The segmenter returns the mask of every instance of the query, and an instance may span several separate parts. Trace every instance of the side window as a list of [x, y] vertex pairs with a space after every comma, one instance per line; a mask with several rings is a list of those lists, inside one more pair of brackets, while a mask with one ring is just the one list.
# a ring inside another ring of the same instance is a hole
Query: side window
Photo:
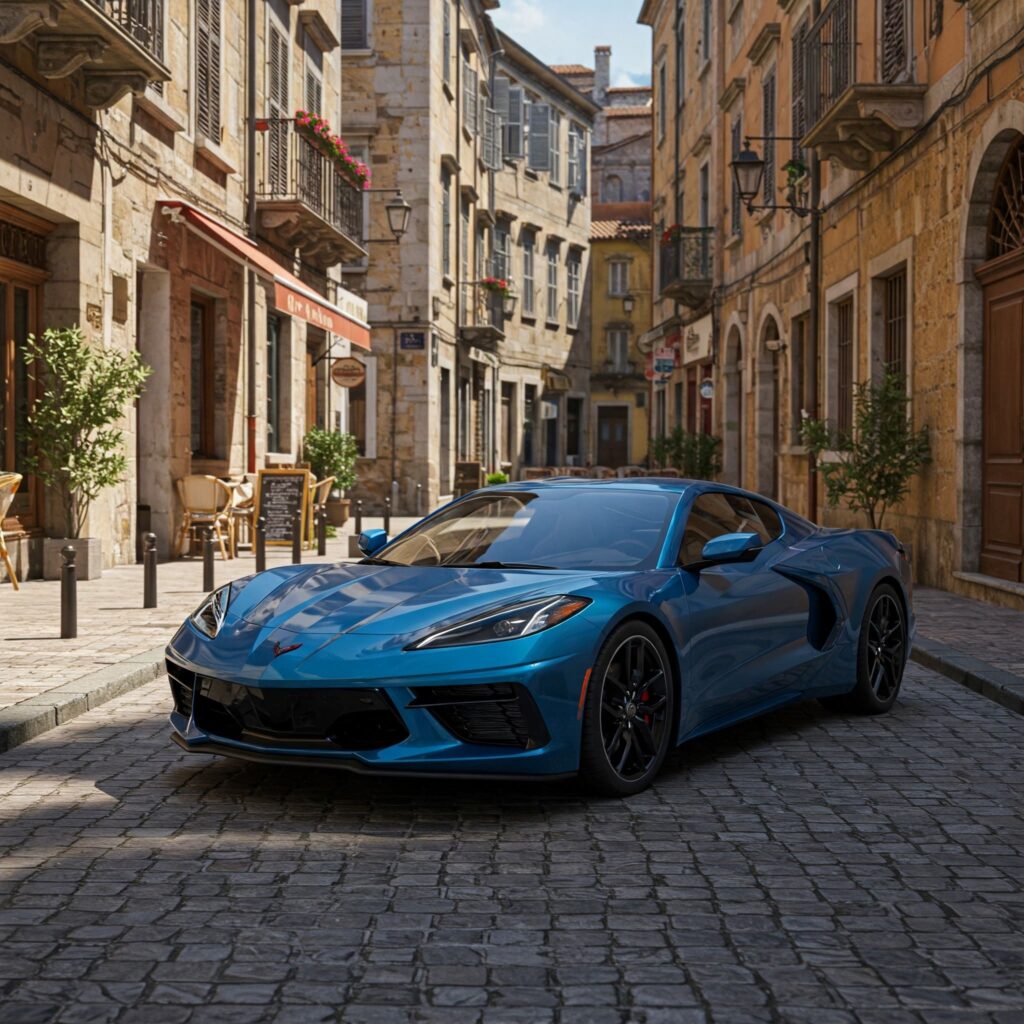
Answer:
[[782, 528], [779, 517], [770, 506], [758, 501], [753, 501], [739, 495], [728, 495], [728, 500], [735, 512], [739, 525], [735, 532], [757, 533], [765, 545], [781, 536]]
[[722, 493], [708, 493], [699, 496], [694, 503], [689, 514], [681, 546], [679, 561], [681, 565], [688, 565], [700, 560], [704, 546], [709, 541], [724, 534], [740, 532], [742, 519], [730, 501], [730, 497]]

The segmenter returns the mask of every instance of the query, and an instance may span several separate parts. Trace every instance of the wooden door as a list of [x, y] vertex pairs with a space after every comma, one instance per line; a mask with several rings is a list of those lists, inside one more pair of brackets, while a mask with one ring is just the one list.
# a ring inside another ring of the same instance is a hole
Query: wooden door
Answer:
[[315, 362], [316, 354], [314, 350], [307, 348], [306, 355], [305, 400], [305, 431], [320, 426], [318, 414], [318, 399], [317, 370]]
[[628, 406], [603, 406], [598, 408], [598, 428], [597, 463], [614, 469], [629, 464], [628, 427]]
[[983, 573], [1018, 582], [1024, 581], [1024, 252], [992, 261], [980, 270], [977, 275], [984, 285], [983, 428], [982, 541], [980, 568]]

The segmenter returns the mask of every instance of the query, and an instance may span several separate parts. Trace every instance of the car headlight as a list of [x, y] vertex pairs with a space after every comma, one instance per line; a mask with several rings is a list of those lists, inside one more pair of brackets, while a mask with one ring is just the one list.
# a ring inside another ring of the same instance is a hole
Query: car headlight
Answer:
[[538, 633], [557, 625], [581, 611], [591, 603], [590, 599], [563, 595], [510, 606], [484, 616], [473, 618], [431, 634], [411, 645], [409, 649], [422, 649], [481, 644], [520, 638]]
[[212, 639], [217, 636], [224, 622], [231, 598], [231, 583], [210, 593], [193, 613], [190, 618], [193, 625], [205, 635]]

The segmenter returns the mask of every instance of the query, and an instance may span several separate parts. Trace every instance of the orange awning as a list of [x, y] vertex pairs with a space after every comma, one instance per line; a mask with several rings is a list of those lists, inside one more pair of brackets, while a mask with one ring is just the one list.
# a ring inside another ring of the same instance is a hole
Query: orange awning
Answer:
[[186, 202], [179, 200], [160, 200], [157, 205], [176, 222], [181, 222], [226, 254], [248, 265], [255, 271], [274, 282], [274, 307], [288, 315], [297, 317], [340, 337], [361, 348], [370, 349], [370, 329], [366, 319], [366, 302], [352, 293], [339, 289], [341, 300], [347, 308], [332, 302], [315, 291], [261, 250], [250, 240]]

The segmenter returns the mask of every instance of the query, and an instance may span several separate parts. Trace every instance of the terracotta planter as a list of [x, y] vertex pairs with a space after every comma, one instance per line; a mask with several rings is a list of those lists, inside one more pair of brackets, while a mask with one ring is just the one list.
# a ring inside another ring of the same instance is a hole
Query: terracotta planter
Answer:
[[335, 500], [328, 500], [325, 507], [329, 524], [338, 528], [343, 527], [350, 517], [351, 499], [337, 499]]
[[76, 549], [76, 580], [83, 581], [98, 579], [102, 574], [102, 551], [100, 538], [89, 537], [76, 539], [45, 538], [43, 549], [43, 577], [47, 580], [60, 580], [63, 561], [61, 549], [69, 545]]

